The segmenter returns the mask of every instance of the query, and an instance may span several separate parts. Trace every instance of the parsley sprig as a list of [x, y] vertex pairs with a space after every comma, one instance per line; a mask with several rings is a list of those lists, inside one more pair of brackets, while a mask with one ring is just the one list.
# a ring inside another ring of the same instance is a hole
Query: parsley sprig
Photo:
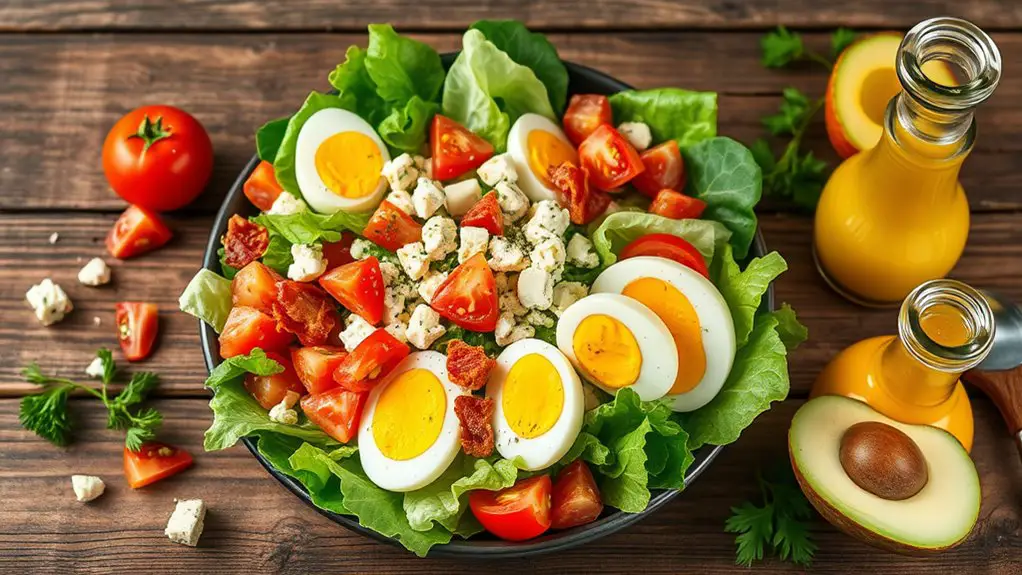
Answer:
[[63, 446], [70, 442], [73, 428], [68, 407], [68, 397], [73, 390], [82, 390], [100, 399], [108, 410], [107, 428], [125, 431], [125, 444], [132, 451], [138, 451], [144, 442], [154, 439], [162, 421], [162, 415], [153, 408], [134, 409], [158, 383], [158, 376], [151, 372], [135, 372], [120, 393], [112, 398], [107, 387], [114, 382], [117, 371], [116, 365], [109, 350], [101, 349], [96, 352], [103, 366], [100, 389], [67, 379], [45, 375], [36, 363], [31, 364], [21, 372], [26, 381], [44, 387], [42, 393], [22, 397], [19, 413], [19, 420], [24, 427], [56, 445]]
[[731, 509], [733, 515], [725, 522], [725, 532], [738, 534], [736, 538], [736, 564], [748, 567], [755, 561], [762, 560], [768, 550], [783, 560], [804, 566], [809, 566], [817, 547], [809, 536], [808, 521], [812, 515], [811, 507], [798, 486], [789, 466], [781, 466], [770, 480], [757, 473], [757, 480], [761, 489], [762, 506], [747, 501]]

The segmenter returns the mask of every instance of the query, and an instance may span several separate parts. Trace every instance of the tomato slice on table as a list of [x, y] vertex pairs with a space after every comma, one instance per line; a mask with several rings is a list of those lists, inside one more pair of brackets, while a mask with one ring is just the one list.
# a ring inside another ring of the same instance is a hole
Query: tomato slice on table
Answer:
[[473, 331], [484, 332], [494, 331], [499, 314], [498, 299], [495, 279], [482, 253], [478, 253], [455, 268], [444, 282], [436, 290], [430, 306], [442, 316], [457, 325]]
[[432, 174], [435, 179], [449, 181], [479, 167], [495, 153], [492, 145], [457, 122], [437, 113], [433, 118], [430, 134], [430, 141], [432, 149]]
[[147, 357], [152, 350], [158, 331], [158, 309], [155, 304], [136, 302], [120, 302], [115, 305], [116, 312], [115, 317], [118, 333], [118, 340], [125, 356], [130, 361], [138, 361]]
[[340, 241], [336, 242], [323, 242], [322, 249], [323, 256], [326, 261], [326, 271], [353, 261], [355, 261], [350, 252], [351, 246], [356, 236], [351, 232], [342, 232], [342, 237]]
[[663, 189], [656, 195], [649, 208], [649, 212], [673, 219], [698, 219], [706, 208], [706, 203], [702, 200], [685, 195], [672, 189]]
[[409, 215], [384, 199], [376, 210], [363, 231], [363, 236], [367, 239], [388, 250], [395, 251], [405, 245], [421, 240], [422, 227]]
[[333, 377], [334, 372], [348, 354], [338, 346], [309, 346], [293, 349], [291, 355], [294, 367], [301, 382], [310, 393], [315, 394], [324, 392], [338, 386]]
[[341, 362], [333, 374], [334, 379], [341, 387], [350, 391], [359, 392], [369, 391], [378, 383], [402, 360], [411, 353], [408, 346], [381, 328], [374, 332], [364, 340], [349, 354]]
[[496, 192], [491, 191], [468, 210], [463, 217], [460, 224], [463, 227], [478, 227], [486, 229], [492, 235], [498, 236], [503, 235], [503, 217], [500, 208]]
[[284, 370], [277, 374], [262, 376], [250, 373], [245, 377], [244, 386], [264, 409], [270, 409], [284, 400], [289, 391], [295, 393], [297, 398], [305, 394], [306, 390], [299, 378], [292, 361], [286, 355], [271, 351], [266, 353], [267, 357], [277, 362], [283, 366]]
[[605, 124], [600, 126], [580, 145], [579, 152], [581, 165], [588, 172], [591, 183], [599, 189], [609, 192], [615, 191], [644, 171], [645, 167], [637, 151], [618, 131], [609, 125]]
[[219, 337], [220, 354], [222, 358], [226, 358], [248, 354], [257, 347], [266, 351], [285, 350], [294, 338], [293, 334], [278, 329], [276, 320], [268, 314], [251, 307], [238, 306], [232, 308], [225, 323], [224, 328]]
[[342, 388], [338, 388], [320, 393], [306, 396], [301, 401], [301, 407], [308, 419], [317, 425], [326, 433], [341, 443], [347, 443], [356, 437], [361, 415], [368, 393], [353, 392]]
[[502, 539], [513, 541], [520, 541], [537, 537], [546, 531], [551, 525], [550, 513], [552, 484], [548, 475], [542, 475], [519, 481], [511, 487], [500, 491], [475, 490], [470, 493], [469, 498], [470, 509], [486, 530]]
[[385, 288], [379, 263], [376, 257], [371, 256], [359, 261], [354, 261], [331, 270], [320, 277], [318, 281], [321, 287], [348, 310], [359, 315], [368, 322], [374, 325], [383, 320]]
[[602, 124], [612, 124], [612, 109], [608, 98], [604, 95], [590, 94], [575, 94], [571, 98], [563, 120], [563, 127], [568, 138], [574, 145], [578, 146]]
[[261, 161], [246, 181], [243, 187], [243, 192], [253, 205], [261, 211], [266, 211], [270, 209], [283, 190], [276, 178], [272, 163], [265, 161]]
[[632, 257], [645, 256], [661, 257], [675, 261], [692, 269], [709, 279], [707, 265], [702, 255], [692, 244], [681, 238], [670, 234], [648, 234], [633, 241], [624, 247], [619, 255], [619, 259], [627, 259]]
[[273, 304], [273, 316], [281, 329], [296, 334], [302, 345], [324, 345], [335, 329], [341, 322], [335, 303], [324, 291], [315, 285], [288, 280], [283, 280], [277, 284], [277, 297]]
[[659, 145], [644, 151], [640, 154], [640, 158], [645, 168], [643, 172], [636, 176], [631, 182], [632, 186], [645, 195], [653, 199], [660, 190], [667, 188], [677, 190], [683, 189], [684, 177], [684, 163], [677, 142], [672, 139]]
[[258, 261], [253, 261], [237, 272], [231, 283], [232, 303], [235, 306], [253, 307], [267, 314], [272, 314], [272, 304], [276, 300], [277, 290], [277, 283], [285, 280], [277, 272]]
[[604, 508], [601, 497], [592, 474], [585, 462], [580, 459], [570, 464], [561, 470], [553, 484], [551, 500], [551, 527], [555, 529], [565, 529], [592, 522], [598, 518]]
[[193, 462], [192, 456], [183, 449], [159, 442], [152, 441], [144, 443], [137, 452], [124, 448], [124, 473], [131, 488], [139, 488], [176, 474], [190, 467]]
[[594, 190], [590, 187], [588, 176], [585, 169], [581, 168], [570, 162], [565, 162], [554, 168], [550, 168], [550, 180], [560, 192], [562, 203], [567, 204], [571, 221], [576, 224], [583, 225], [590, 223], [605, 212], [611, 201], [610, 195], [601, 191]]
[[119, 259], [127, 259], [156, 249], [167, 243], [172, 238], [172, 233], [157, 214], [139, 206], [131, 205], [120, 216], [108, 234], [105, 241], [108, 252], [113, 256]]

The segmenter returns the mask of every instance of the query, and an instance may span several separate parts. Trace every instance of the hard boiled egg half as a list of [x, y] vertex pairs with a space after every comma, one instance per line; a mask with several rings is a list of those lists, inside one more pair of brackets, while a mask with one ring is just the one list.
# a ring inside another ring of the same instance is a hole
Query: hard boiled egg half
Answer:
[[562, 314], [557, 325], [556, 339], [558, 347], [583, 376], [586, 380], [613, 395], [621, 388], [632, 388], [643, 401], [654, 400], [664, 396], [672, 386], [678, 374], [678, 355], [670, 332], [662, 320], [651, 310], [634, 299], [615, 293], [597, 293], [585, 297], [568, 307]]
[[386, 181], [381, 175], [382, 166], [391, 159], [389, 153], [381, 138], [368, 123], [356, 114], [340, 108], [326, 108], [313, 113], [300, 128], [295, 151], [295, 173], [300, 192], [309, 206], [320, 213], [334, 213], [339, 211], [358, 212], [373, 209], [379, 204], [387, 188]]
[[537, 339], [524, 339], [510, 345], [499, 355], [486, 387], [487, 395], [495, 404], [493, 424], [497, 451], [506, 459], [521, 457], [527, 470], [543, 469], [558, 461], [570, 448], [581, 430], [585, 401], [581, 382], [568, 360], [556, 347]]
[[660, 318], [670, 332], [678, 359], [678, 372], [667, 394], [674, 411], [692, 411], [705, 405], [714, 398], [724, 385], [732, 367], [736, 351], [734, 326], [729, 308], [717, 288], [706, 277], [679, 263], [659, 257], [635, 257], [613, 264], [600, 274], [591, 288], [593, 293], [622, 294], [648, 308]]
[[543, 200], [558, 201], [558, 191], [549, 178], [548, 170], [566, 161], [578, 164], [578, 154], [559, 126], [549, 119], [538, 114], [528, 113], [518, 118], [511, 128], [507, 139], [507, 151], [514, 162], [518, 177], [518, 185], [533, 203]]
[[465, 392], [448, 379], [445, 355], [434, 351], [422, 351], [408, 356], [371, 392], [361, 420], [358, 438], [359, 455], [364, 472], [378, 487], [397, 492], [407, 492], [426, 486], [439, 477], [450, 465], [460, 450], [460, 424], [454, 409], [455, 398]]

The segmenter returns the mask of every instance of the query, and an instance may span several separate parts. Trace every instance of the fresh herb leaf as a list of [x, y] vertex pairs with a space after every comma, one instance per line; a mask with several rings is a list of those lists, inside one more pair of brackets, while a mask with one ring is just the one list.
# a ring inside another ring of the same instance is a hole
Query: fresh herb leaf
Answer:
[[766, 550], [771, 550], [779, 559], [808, 567], [818, 546], [809, 537], [808, 521], [812, 515], [811, 507], [795, 481], [790, 466], [782, 465], [768, 479], [757, 473], [757, 480], [760, 485], [762, 504], [758, 506], [749, 500], [731, 509], [733, 515], [725, 522], [725, 532], [739, 534], [736, 538], [736, 563], [747, 567], [764, 558]]
[[19, 420], [22, 426], [54, 444], [62, 447], [69, 443], [72, 428], [67, 407], [67, 398], [74, 385], [57, 385], [37, 394], [23, 397], [20, 404], [19, 415]]
[[831, 52], [833, 57], [836, 58], [849, 46], [856, 40], [856, 33], [848, 28], [840, 27], [833, 32], [831, 36]]
[[765, 117], [762, 122], [773, 136], [793, 135], [806, 120], [806, 116], [810, 109], [810, 101], [802, 92], [795, 88], [790, 87], [783, 90], [783, 98], [779, 114]]
[[152, 408], [147, 408], [142, 410], [131, 418], [130, 425], [126, 431], [125, 443], [128, 449], [132, 451], [138, 451], [145, 442], [153, 440], [156, 436], [156, 432], [162, 423], [162, 416], [159, 412]]
[[774, 533], [773, 517], [774, 513], [772, 504], [766, 504], [760, 507], [747, 501], [740, 505], [731, 509], [733, 515], [726, 520], [725, 527], [726, 532], [739, 534], [736, 538], [736, 564], [749, 567], [756, 561], [762, 560], [766, 547], [772, 545]]
[[805, 133], [812, 119], [823, 105], [823, 99], [810, 102], [806, 96], [796, 89], [786, 88], [779, 114], [764, 118], [763, 122], [773, 135], [791, 135], [790, 139], [780, 157], [775, 158], [768, 143], [759, 139], [751, 148], [753, 157], [763, 172], [763, 193], [768, 196], [790, 199], [798, 206], [808, 209], [814, 209], [828, 176], [826, 163], [816, 158], [811, 151], [800, 153], [800, 146]]
[[761, 39], [762, 57], [762, 64], [769, 68], [780, 68], [804, 57], [805, 49], [801, 36], [797, 33], [790, 32], [785, 26], [778, 26], [775, 30], [768, 33]]
[[114, 405], [122, 407], [129, 407], [142, 402], [150, 391], [158, 385], [159, 379], [155, 373], [151, 372], [136, 372], [132, 376], [128, 383], [113, 401]]

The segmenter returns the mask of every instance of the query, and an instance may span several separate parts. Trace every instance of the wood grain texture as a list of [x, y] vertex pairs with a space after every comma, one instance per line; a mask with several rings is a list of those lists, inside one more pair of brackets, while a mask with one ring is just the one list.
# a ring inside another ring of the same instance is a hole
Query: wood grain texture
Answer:
[[[0, 537], [0, 572], [89, 573], [175, 571], [238, 573], [387, 572], [413, 569], [416, 573], [491, 572], [499, 573], [632, 572], [641, 564], [643, 573], [734, 573], [734, 536], [722, 532], [730, 507], [758, 493], [753, 473], [786, 459], [785, 432], [799, 401], [784, 401], [755, 422], [688, 491], [655, 514], [626, 530], [569, 552], [528, 560], [486, 563], [445, 560], [418, 560], [411, 553], [353, 534], [304, 506], [268, 475], [241, 445], [218, 454], [201, 452], [201, 436], [211, 416], [201, 400], [163, 400], [153, 404], [166, 415], [166, 439], [194, 452], [196, 467], [178, 476], [134, 492], [123, 483], [120, 435], [103, 429], [104, 417], [94, 400], [74, 401], [83, 431], [78, 442], [66, 450], [56, 449], [19, 428], [13, 399], [0, 403], [0, 441], [5, 446], [0, 464]], [[979, 524], [971, 537], [961, 547], [926, 560], [912, 560], [871, 549], [837, 532], [817, 516], [810, 532], [820, 547], [811, 573], [901, 573], [905, 574], [964, 573], [1010, 574], [1022, 571], [1022, 538], [1019, 534], [1022, 467], [989, 401], [976, 401], [977, 437], [973, 455], [981, 478], [983, 501]], [[162, 533], [176, 498], [202, 497], [210, 507], [199, 548], [174, 545]], [[90, 504], [77, 503], [71, 491], [69, 477], [73, 473], [97, 474], [107, 482], [107, 493]], [[755, 572], [783, 573], [803, 571], [772, 560], [757, 564]]]
[[[263, 122], [292, 113], [312, 89], [327, 89], [326, 77], [350, 43], [366, 43], [364, 34], [144, 35], [0, 35], [0, 210], [75, 209], [113, 211], [125, 205], [108, 188], [100, 166], [100, 150], [107, 131], [121, 114], [143, 103], [165, 103], [183, 107], [195, 115], [211, 133], [216, 153], [215, 174], [206, 194], [189, 210], [211, 214], [254, 151], [253, 133]], [[776, 112], [782, 87], [795, 85], [809, 94], [823, 95], [827, 75], [821, 68], [806, 66], [784, 71], [766, 70], [759, 63], [759, 33], [665, 33], [555, 34], [550, 36], [564, 58], [600, 69], [642, 89], [668, 85], [720, 92], [719, 132], [749, 143], [765, 134], [760, 118]], [[1022, 177], [1016, 161], [1022, 150], [1022, 112], [1016, 104], [1022, 97], [1022, 76], [1006, 73], [999, 89], [977, 114], [980, 130], [977, 146], [964, 167], [963, 180], [974, 210], [1022, 210]], [[836, 166], [836, 159], [826, 139], [821, 115], [807, 136], [806, 145]], [[1005, 61], [1022, 61], [1022, 34], [997, 34], [996, 38]], [[458, 34], [417, 36], [444, 52], [460, 46]], [[813, 33], [806, 40], [824, 50], [827, 36]]]

